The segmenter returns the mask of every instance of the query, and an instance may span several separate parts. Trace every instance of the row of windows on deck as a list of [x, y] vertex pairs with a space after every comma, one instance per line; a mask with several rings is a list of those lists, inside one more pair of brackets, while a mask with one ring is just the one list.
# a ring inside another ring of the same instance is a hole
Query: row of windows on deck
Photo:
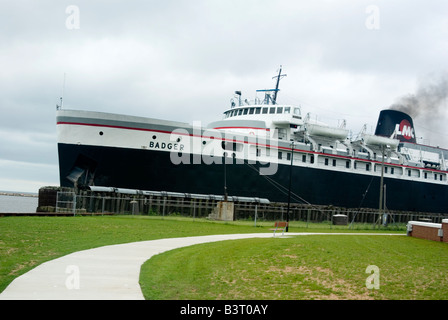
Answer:
[[[225, 118], [234, 117], [232, 116], [259, 114], [290, 114], [291, 112], [291, 107], [252, 107], [248, 108], [240, 108], [233, 110], [232, 110], [225, 112]], [[300, 108], [293, 108], [293, 113], [296, 115], [300, 116]]]
[[[420, 178], [422, 172], [424, 180], [433, 178], [435, 180], [446, 181], [446, 174], [427, 171], [417, 169], [392, 166], [384, 165], [384, 175], [395, 175], [399, 176], [403, 175], [403, 169], [407, 176], [412, 177]], [[351, 168], [352, 160], [346, 159], [339, 159], [320, 156], [319, 159], [319, 164], [326, 166]], [[364, 161], [355, 161], [353, 163], [353, 169], [371, 171], [373, 166], [373, 172], [381, 171], [381, 164], [376, 164]], [[296, 162], [300, 161], [303, 163], [309, 163], [314, 164], [315, 160], [315, 154], [299, 154], [294, 156], [294, 161]], [[240, 144], [234, 143], [224, 143], [223, 141], [222, 146], [224, 150], [242, 151], [244, 147]], [[291, 161], [291, 152], [278, 151], [278, 160], [284, 160]], [[266, 149], [256, 148], [256, 157], [260, 157], [262, 154], [262, 150], [264, 150], [266, 156], [271, 157], [270, 149]]]
[[[321, 163], [326, 166], [331, 166], [335, 167], [340, 166], [345, 166], [345, 168], [350, 169], [351, 165], [351, 160], [345, 160], [333, 159], [325, 157]], [[373, 166], [373, 171], [381, 170], [381, 165], [362, 161], [354, 161], [353, 168], [362, 170], [371, 171]], [[423, 171], [423, 179], [431, 179], [431, 175], [434, 180], [446, 181], [446, 174]], [[403, 169], [405, 168], [399, 167], [395, 167], [384, 165], [384, 174], [394, 175], [402, 175]], [[406, 175], [410, 177], [415, 177], [419, 178], [421, 175], [421, 169], [414, 169], [406, 168], [405, 171]], [[304, 163], [308, 162], [312, 164], [314, 163], [314, 155], [310, 155], [302, 154], [297, 161], [301, 161]], [[278, 159], [280, 160], [284, 159], [283, 156], [284, 152], [280, 151], [278, 153]], [[291, 161], [291, 153], [286, 153], [286, 160]], [[257, 149], [257, 156], [260, 156], [259, 149]]]

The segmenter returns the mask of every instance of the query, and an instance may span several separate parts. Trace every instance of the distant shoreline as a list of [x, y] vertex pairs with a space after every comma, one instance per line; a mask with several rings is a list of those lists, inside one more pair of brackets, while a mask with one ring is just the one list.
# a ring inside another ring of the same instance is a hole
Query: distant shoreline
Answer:
[[36, 193], [18, 192], [0, 191], [0, 195], [9, 196], [13, 196], [30, 197], [38, 197], [38, 194]]

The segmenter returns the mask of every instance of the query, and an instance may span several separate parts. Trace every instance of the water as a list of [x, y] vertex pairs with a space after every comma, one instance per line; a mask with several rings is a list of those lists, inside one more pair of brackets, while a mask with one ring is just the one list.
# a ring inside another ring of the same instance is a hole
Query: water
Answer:
[[0, 213], [31, 213], [35, 212], [38, 205], [38, 197], [18, 196], [0, 195]]

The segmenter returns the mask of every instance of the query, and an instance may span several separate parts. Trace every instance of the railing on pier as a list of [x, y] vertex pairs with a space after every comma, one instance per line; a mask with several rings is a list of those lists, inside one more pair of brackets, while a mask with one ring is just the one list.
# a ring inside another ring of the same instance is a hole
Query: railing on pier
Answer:
[[[208, 218], [219, 202], [224, 200], [222, 196], [204, 195], [196, 195], [161, 192], [139, 192], [130, 190], [109, 188], [105, 189], [98, 189], [83, 191], [77, 194], [67, 190], [57, 191], [55, 210], [59, 212], [67, 212], [75, 214], [105, 214], [171, 216], [182, 216], [196, 218]], [[292, 203], [288, 212], [286, 203], [271, 203], [265, 199], [234, 197], [228, 197], [234, 204], [234, 220], [242, 220], [258, 222], [284, 220], [302, 222], [306, 226], [311, 223], [320, 223], [327, 226], [343, 224], [348, 228], [354, 228], [358, 225], [377, 226], [400, 226], [404, 229], [407, 222], [416, 220], [440, 223], [442, 219], [448, 218], [448, 214], [433, 214], [413, 212], [381, 212], [370, 209], [350, 209], [327, 206], [317, 206]]]

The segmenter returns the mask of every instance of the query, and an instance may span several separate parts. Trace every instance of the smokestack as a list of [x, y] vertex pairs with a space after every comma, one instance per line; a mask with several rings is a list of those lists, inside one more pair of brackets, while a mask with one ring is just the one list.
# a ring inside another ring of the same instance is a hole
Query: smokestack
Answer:
[[394, 138], [399, 140], [402, 142], [407, 142], [416, 143], [416, 140], [413, 122], [412, 118], [407, 114], [403, 112], [389, 109], [390, 110], [382, 110], [380, 113], [375, 132], [375, 135]]

